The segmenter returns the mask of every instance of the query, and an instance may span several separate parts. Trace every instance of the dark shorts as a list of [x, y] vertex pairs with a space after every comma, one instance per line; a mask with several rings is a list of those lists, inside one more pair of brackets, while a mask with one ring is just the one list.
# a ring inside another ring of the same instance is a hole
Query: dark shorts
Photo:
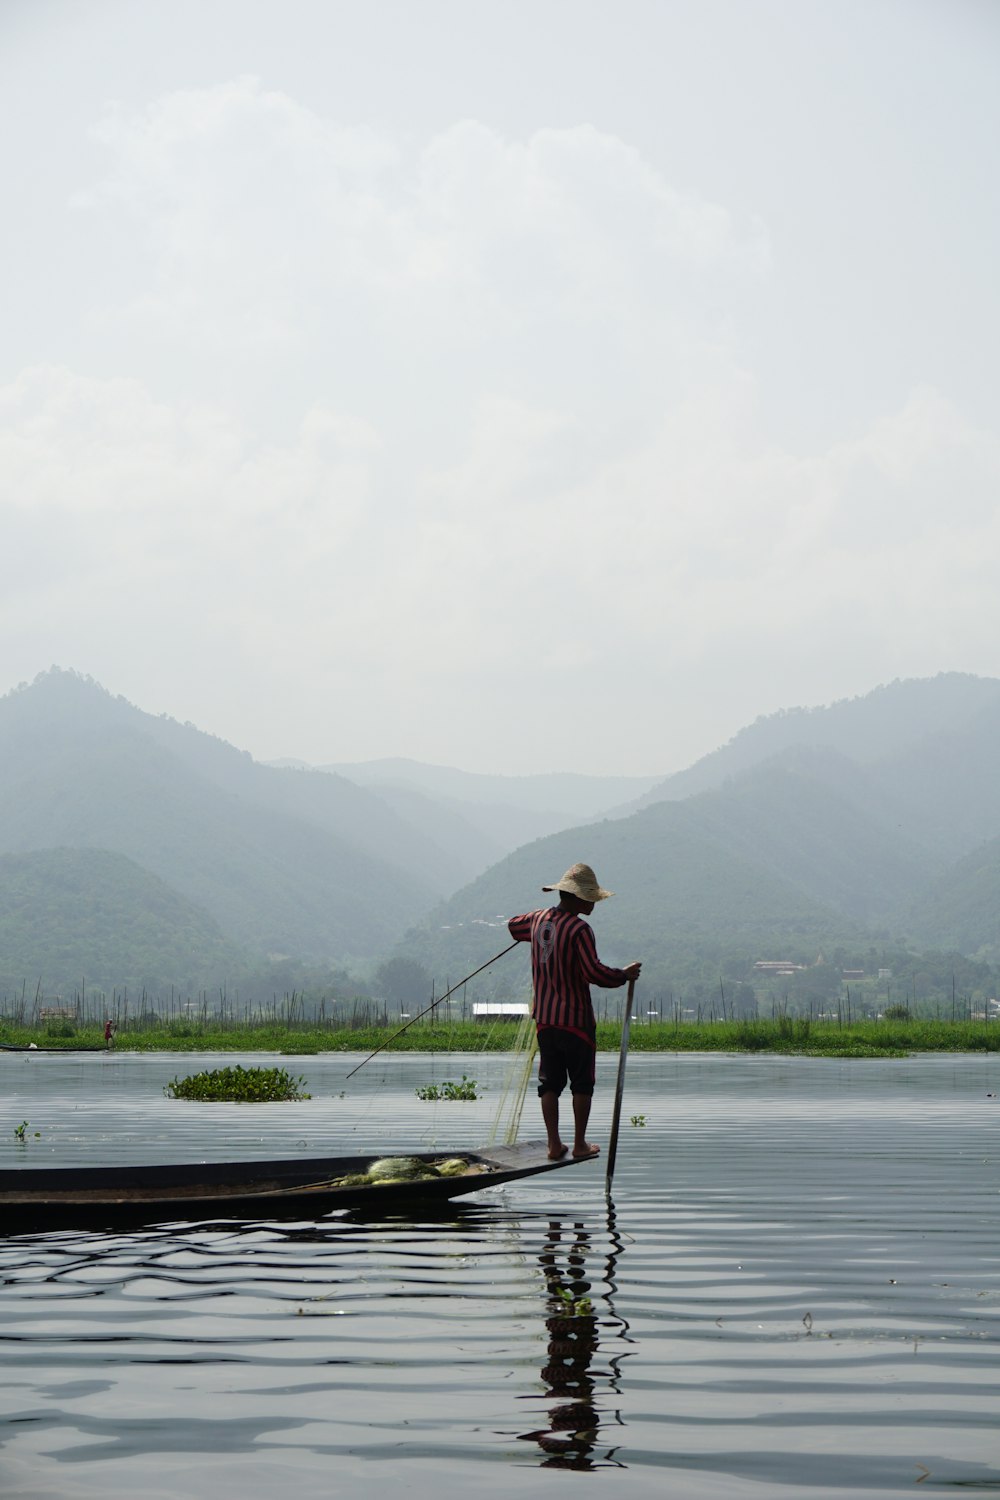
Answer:
[[568, 1080], [572, 1094], [592, 1095], [594, 1091], [596, 1050], [592, 1044], [577, 1034], [556, 1028], [543, 1028], [538, 1033], [539, 1062], [538, 1077], [538, 1096], [551, 1092], [561, 1096]]

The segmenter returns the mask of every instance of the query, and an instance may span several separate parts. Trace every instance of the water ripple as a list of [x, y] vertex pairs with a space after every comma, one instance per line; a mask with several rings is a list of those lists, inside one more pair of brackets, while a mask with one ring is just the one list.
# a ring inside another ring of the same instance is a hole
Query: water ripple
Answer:
[[[997, 1448], [1000, 1185], [997, 1180], [996, 1063], [981, 1058], [852, 1063], [778, 1059], [633, 1057], [626, 1106], [648, 1123], [623, 1130], [612, 1206], [597, 1165], [479, 1195], [433, 1216], [168, 1224], [121, 1232], [14, 1235], [0, 1241], [0, 1473], [5, 1500], [87, 1500], [142, 1492], [144, 1500], [235, 1494], [261, 1500], [296, 1483], [306, 1496], [404, 1477], [416, 1500], [518, 1484], [549, 1470], [593, 1471], [684, 1500], [805, 1495], [890, 1497], [957, 1487], [1000, 1495]], [[358, 1092], [340, 1099], [345, 1058], [302, 1060], [315, 1099], [297, 1107], [180, 1107], [161, 1093], [179, 1060], [96, 1057], [12, 1070], [15, 1114], [41, 1128], [40, 1151], [0, 1144], [2, 1165], [283, 1155], [484, 1142], [493, 1116], [490, 1103], [427, 1109], [414, 1096], [432, 1068], [427, 1058], [394, 1058]], [[473, 1072], [494, 1093], [504, 1059], [434, 1059], [438, 1077]], [[609, 1060], [603, 1058], [595, 1127], [607, 1131]]]

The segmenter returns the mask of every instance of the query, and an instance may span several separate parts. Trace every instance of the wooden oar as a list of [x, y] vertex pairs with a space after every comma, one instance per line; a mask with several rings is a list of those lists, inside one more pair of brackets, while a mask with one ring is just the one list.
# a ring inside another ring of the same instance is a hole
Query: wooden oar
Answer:
[[445, 1000], [453, 993], [519, 944], [515, 941], [483, 964], [469, 975], [452, 986], [442, 995], [395, 1032], [345, 1076], [347, 1080], [369, 1061], [387, 1047], [411, 1026]]
[[635, 979], [630, 979], [628, 983], [627, 1001], [623, 1020], [619, 1061], [611, 1130], [607, 1154], [606, 1187], [610, 1193], [616, 1157], [625, 1075], [626, 1060], [628, 1051], [635, 984]]

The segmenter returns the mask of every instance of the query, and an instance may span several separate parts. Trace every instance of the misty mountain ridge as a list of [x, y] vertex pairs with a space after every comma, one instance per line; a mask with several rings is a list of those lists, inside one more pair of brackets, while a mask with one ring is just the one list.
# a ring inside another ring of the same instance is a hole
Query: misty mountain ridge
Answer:
[[[511, 836], [509, 809], [497, 818], [505, 840], [495, 839], [464, 814], [471, 804], [436, 800], [411, 785], [367, 788], [333, 771], [270, 767], [191, 724], [147, 713], [80, 674], [55, 668], [0, 699], [0, 855], [50, 850], [101, 850], [121, 856], [193, 903], [243, 957], [288, 955], [307, 963], [370, 960], [387, 949], [409, 923], [502, 855]], [[600, 778], [579, 778], [583, 811], [598, 798]], [[605, 800], [614, 800], [628, 780], [614, 777]], [[524, 834], [536, 836], [535, 816], [527, 811]], [[55, 936], [49, 953], [62, 951]]]
[[959, 673], [943, 673], [933, 678], [898, 680], [860, 696], [819, 707], [796, 707], [758, 718], [722, 746], [699, 759], [688, 768], [662, 780], [638, 798], [615, 810], [622, 815], [663, 800], [678, 800], [716, 786], [759, 763], [797, 749], [833, 750], [862, 765], [892, 761], [913, 751], [922, 741], [964, 733], [982, 714], [993, 715], [1000, 709], [1000, 680]]
[[339, 762], [314, 768], [343, 776], [374, 792], [406, 815], [418, 818], [436, 810], [444, 821], [464, 833], [470, 845], [479, 855], [476, 871], [526, 842], [610, 814], [624, 799], [640, 796], [662, 781], [661, 777], [599, 776], [572, 772], [508, 775], [478, 773], [401, 758], [389, 758], [363, 762]]
[[[847, 944], [861, 951], [874, 940], [929, 947], [962, 937], [961, 952], [990, 959], [997, 949], [998, 908], [987, 899], [971, 900], [973, 881], [989, 884], [993, 845], [977, 864], [972, 852], [1000, 834], [1000, 683], [950, 676], [924, 684], [901, 684], [873, 693], [875, 731], [866, 734], [865, 699], [848, 704], [852, 744], [860, 738], [865, 754], [854, 758], [828, 742], [845, 735], [814, 733], [825, 712], [781, 716], [782, 748], [721, 776], [722, 752], [702, 777], [713, 784], [683, 796], [659, 798], [633, 812], [550, 838], [514, 853], [444, 905], [408, 942], [418, 944], [437, 972], [462, 968], [452, 949], [467, 948], [470, 926], [545, 903], [538, 888], [565, 864], [584, 857], [621, 899], [599, 908], [599, 927], [619, 961], [644, 953], [655, 960], [649, 974], [665, 981], [669, 967], [695, 941], [703, 952], [739, 950], [753, 933], [758, 958], [766, 945], [804, 961], [817, 946]], [[885, 709], [895, 703], [907, 706], [903, 721], [893, 732]], [[809, 740], [797, 740], [784, 731], [808, 722]], [[943, 691], [935, 707], [934, 683]], [[928, 732], [914, 734], [917, 719]]]
[[168, 717], [150, 715], [79, 674], [53, 669], [37, 678], [31, 686], [0, 698], [0, 741], [9, 773], [28, 757], [34, 757], [35, 768], [55, 765], [58, 759], [95, 745], [103, 756], [111, 740], [128, 740], [165, 754], [198, 779], [247, 804], [324, 829], [364, 854], [387, 859], [431, 891], [445, 892], [456, 883], [451, 858], [425, 837], [419, 837], [381, 801], [345, 778], [265, 766], [222, 739]]
[[[603, 957], [614, 963], [642, 956], [650, 983], [664, 985], [693, 966], [749, 965], [763, 955], [813, 961], [819, 950], [864, 951], [875, 944], [956, 945], [963, 953], [988, 957], [997, 951], [997, 883], [1000, 879], [1000, 682], [955, 674], [882, 688], [849, 703], [763, 719], [687, 771], [643, 791], [639, 805], [601, 817], [602, 798], [638, 779], [573, 776], [492, 778], [401, 760], [353, 768], [357, 783], [338, 770], [267, 766], [192, 725], [152, 716], [76, 674], [55, 670], [0, 700], [0, 884], [34, 881], [39, 921], [17, 929], [12, 950], [32, 978], [31, 951], [55, 954], [70, 933], [91, 962], [123, 964], [120, 982], [216, 973], [229, 959], [284, 955], [305, 963], [352, 963], [401, 951], [451, 980], [505, 944], [504, 916], [546, 903], [539, 888], [582, 857], [618, 895], [594, 914]], [[516, 809], [529, 835], [513, 850], [487, 831], [497, 787], [522, 801], [498, 804], [509, 840]], [[122, 893], [131, 869], [138, 897], [164, 929], [158, 947]], [[60, 873], [57, 862], [31, 870], [2, 860], [54, 850], [75, 874]], [[88, 904], [83, 874], [88, 859], [112, 896]], [[42, 915], [48, 870], [53, 898], [45, 942]], [[101, 947], [101, 928], [118, 924], [123, 941]], [[96, 864], [94, 851], [106, 851], [118, 864]], [[545, 816], [557, 816], [561, 826], [543, 833]], [[70, 915], [72, 890], [78, 894], [79, 923]], [[168, 912], [161, 886], [181, 903]]]
[[638, 793], [657, 784], [663, 778], [607, 775], [602, 776], [566, 771], [531, 774], [495, 774], [468, 772], [457, 768], [428, 764], [401, 757], [362, 762], [332, 764], [318, 768], [372, 785], [412, 785], [423, 791], [459, 802], [511, 803], [540, 812], [597, 816], [621, 802], [629, 792]]
[[374, 954], [450, 885], [447, 858], [402, 822], [384, 802], [341, 778], [267, 769], [225, 743], [186, 725], [148, 715], [75, 674], [53, 671], [0, 701], [0, 854], [69, 847], [99, 848], [125, 855], [206, 911], [230, 940], [255, 953], [279, 952], [314, 959]]

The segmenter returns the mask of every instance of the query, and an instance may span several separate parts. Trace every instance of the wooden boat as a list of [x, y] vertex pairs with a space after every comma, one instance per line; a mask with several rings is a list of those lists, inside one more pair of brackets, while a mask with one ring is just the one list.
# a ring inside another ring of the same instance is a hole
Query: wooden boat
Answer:
[[140, 1166], [20, 1169], [0, 1170], [0, 1233], [17, 1233], [51, 1227], [94, 1227], [128, 1222], [203, 1221], [228, 1218], [318, 1217], [339, 1209], [366, 1208], [378, 1213], [431, 1204], [511, 1181], [579, 1164], [570, 1156], [550, 1162], [544, 1140], [467, 1152], [406, 1153], [430, 1164], [459, 1154], [470, 1169], [461, 1175], [389, 1183], [335, 1186], [336, 1179], [366, 1171], [377, 1155], [325, 1158]]
[[0, 1051], [5, 1052], [21, 1053], [29, 1055], [42, 1054], [54, 1054], [114, 1051], [103, 1044], [93, 1044], [81, 1046], [39, 1046], [35, 1044], [0, 1044]]

